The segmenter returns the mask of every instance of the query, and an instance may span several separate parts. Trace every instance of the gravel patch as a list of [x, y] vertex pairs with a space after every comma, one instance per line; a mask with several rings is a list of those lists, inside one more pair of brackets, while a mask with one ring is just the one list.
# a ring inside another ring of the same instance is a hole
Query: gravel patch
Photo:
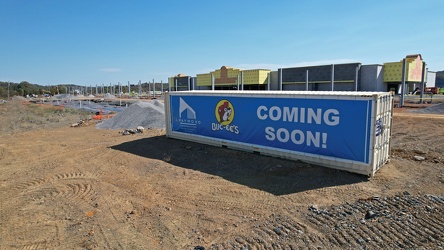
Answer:
[[116, 99], [116, 96], [112, 94], [108, 93], [104, 95], [104, 99]]
[[444, 103], [440, 103], [426, 108], [410, 111], [413, 113], [417, 113], [432, 114], [444, 114]]
[[204, 249], [218, 250], [227, 249], [444, 249], [443, 217], [444, 197], [435, 195], [420, 195], [412, 196], [406, 190], [404, 193], [393, 197], [381, 197], [377, 196], [359, 200], [355, 202], [321, 208], [314, 204], [309, 206], [302, 216], [307, 222], [306, 226], [293, 218], [299, 217], [283, 214], [273, 214], [268, 218], [261, 220], [247, 221], [246, 226], [239, 223], [238, 227], [245, 227], [248, 233], [238, 235], [234, 238], [228, 238], [213, 244]]
[[97, 128], [102, 129], [132, 129], [141, 126], [148, 129], [151, 128], [165, 128], [165, 121], [164, 104], [156, 100], [154, 101], [140, 101], [133, 104], [112, 118], [104, 121], [96, 125]]

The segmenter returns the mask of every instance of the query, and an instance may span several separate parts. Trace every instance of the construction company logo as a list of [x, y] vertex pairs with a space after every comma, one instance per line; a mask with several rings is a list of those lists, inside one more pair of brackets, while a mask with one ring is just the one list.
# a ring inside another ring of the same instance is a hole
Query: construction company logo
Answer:
[[[187, 119], [196, 119], [196, 113], [193, 108], [192, 108], [181, 98], [179, 98], [179, 116], [182, 120], [182, 118]], [[185, 117], [182, 117], [183, 116]]]
[[192, 133], [196, 133], [198, 124], [201, 124], [201, 121], [197, 119], [196, 113], [194, 109], [180, 97], [179, 100], [179, 118], [176, 118], [176, 122], [179, 122], [181, 129], [185, 132]]
[[231, 125], [234, 119], [235, 113], [234, 107], [233, 107], [232, 103], [227, 100], [222, 100], [217, 103], [217, 104], [215, 108], [215, 117], [217, 121], [217, 123], [212, 123], [212, 130], [214, 131], [225, 130], [232, 133], [239, 134], [238, 126], [235, 125]]

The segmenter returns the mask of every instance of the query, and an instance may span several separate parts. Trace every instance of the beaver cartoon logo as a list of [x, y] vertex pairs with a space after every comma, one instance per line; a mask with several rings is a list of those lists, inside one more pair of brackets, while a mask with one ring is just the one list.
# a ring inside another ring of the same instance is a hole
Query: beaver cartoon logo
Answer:
[[215, 110], [215, 118], [216, 116], [217, 123], [212, 123], [212, 130], [215, 131], [227, 131], [231, 133], [240, 134], [239, 129], [237, 125], [232, 124], [232, 123], [234, 119], [235, 111], [233, 106], [232, 103], [227, 100], [222, 100], [217, 103]]
[[220, 124], [224, 125], [228, 125], [233, 121], [234, 117], [234, 108], [232, 104], [227, 100], [220, 100], [216, 106], [215, 114], [217, 119]]

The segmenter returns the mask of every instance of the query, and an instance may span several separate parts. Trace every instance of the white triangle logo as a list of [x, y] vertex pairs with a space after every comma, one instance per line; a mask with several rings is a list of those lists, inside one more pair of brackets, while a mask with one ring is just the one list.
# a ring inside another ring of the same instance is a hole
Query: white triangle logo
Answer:
[[181, 98], [180, 97], [179, 113], [179, 117], [182, 118], [182, 115], [186, 116], [187, 119], [196, 119], [196, 112]]

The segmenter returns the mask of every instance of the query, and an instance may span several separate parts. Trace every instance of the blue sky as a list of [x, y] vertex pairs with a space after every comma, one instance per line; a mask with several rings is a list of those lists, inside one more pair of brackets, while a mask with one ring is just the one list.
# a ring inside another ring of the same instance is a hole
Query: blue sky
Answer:
[[224, 65], [242, 69], [265, 68], [275, 70], [281, 67], [316, 65], [351, 62], [360, 62], [364, 64], [379, 64], [401, 60], [408, 54], [421, 54], [431, 71], [444, 70], [444, 0], [371, 0], [330, 1], [312, 0], [267, 1], [259, 0], [217, 1], [209, 0], [110, 1], [88, 0], [0, 0], [0, 81], [20, 82], [24, 81], [44, 85], [67, 84], [89, 85], [146, 81], [166, 82], [170, 77], [181, 73], [192, 76], [218, 69]]

